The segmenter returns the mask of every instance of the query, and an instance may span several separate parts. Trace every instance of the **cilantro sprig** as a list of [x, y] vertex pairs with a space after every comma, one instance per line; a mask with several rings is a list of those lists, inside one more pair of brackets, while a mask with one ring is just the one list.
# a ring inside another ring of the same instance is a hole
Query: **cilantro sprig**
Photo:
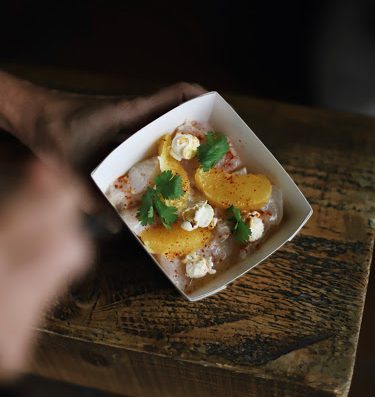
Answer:
[[137, 217], [143, 226], [150, 225], [155, 222], [155, 213], [157, 213], [164, 227], [170, 229], [172, 224], [177, 221], [177, 208], [173, 206], [169, 206], [164, 203], [162, 199], [176, 199], [183, 195], [182, 182], [181, 176], [177, 175], [173, 175], [171, 170], [167, 170], [158, 175], [154, 178], [155, 188], [148, 187], [142, 198], [141, 205], [137, 213]]
[[236, 207], [232, 205], [232, 206], [226, 210], [234, 216], [229, 219], [230, 220], [234, 223], [232, 230], [232, 232], [234, 237], [239, 243], [244, 244], [248, 241], [251, 234], [251, 230], [249, 226], [243, 221], [241, 215], [240, 210]]
[[169, 199], [176, 199], [184, 194], [182, 187], [182, 180], [180, 175], [173, 175], [171, 170], [167, 170], [156, 176], [154, 180], [156, 188], [161, 194], [164, 198]]
[[146, 191], [142, 197], [142, 202], [140, 207], [137, 213], [137, 217], [140, 221], [143, 226], [149, 225], [153, 224], [155, 220], [154, 207], [155, 190], [148, 186]]
[[157, 196], [154, 200], [154, 205], [157, 212], [163, 225], [165, 228], [170, 229], [171, 227], [170, 225], [177, 221], [177, 208], [173, 206], [169, 206], [164, 203]]
[[229, 149], [229, 145], [227, 139], [224, 135], [219, 133], [215, 133], [210, 131], [206, 134], [206, 138], [205, 142], [198, 147], [197, 153], [197, 157], [204, 171], [207, 171], [216, 165], [225, 155]]

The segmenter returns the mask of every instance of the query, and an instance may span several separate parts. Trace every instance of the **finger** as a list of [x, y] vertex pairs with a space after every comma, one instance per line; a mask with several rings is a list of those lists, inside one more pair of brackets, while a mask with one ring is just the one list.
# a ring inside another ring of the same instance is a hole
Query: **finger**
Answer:
[[[39, 217], [39, 222], [46, 217], [47, 213], [46, 208], [52, 208], [55, 218], [57, 215], [57, 210], [66, 208], [65, 212], [70, 210], [77, 206], [84, 213], [89, 216], [87, 224], [94, 235], [103, 234], [105, 230], [113, 234], [119, 232], [123, 226], [122, 222], [101, 192], [97, 188], [92, 181], [81, 175], [74, 174], [71, 170], [67, 169], [63, 170], [55, 164], [50, 164], [47, 166], [40, 161], [36, 160], [29, 165], [27, 184], [30, 190], [36, 191], [36, 197], [28, 197], [29, 201], [39, 202], [38, 208], [43, 212]], [[41, 198], [39, 193], [43, 191], [47, 194], [47, 198], [52, 196], [55, 198], [45, 203], [40, 203]], [[20, 217], [27, 218], [27, 214], [20, 214]], [[30, 214], [35, 221], [35, 214]]]
[[160, 112], [174, 107], [186, 101], [203, 94], [207, 92], [204, 88], [197, 84], [191, 84], [183, 82], [182, 83], [178, 83], [163, 89], [145, 99], [148, 103], [147, 110], [151, 112]]
[[94, 183], [90, 184], [92, 198], [94, 205], [89, 212], [85, 212], [88, 216], [86, 219], [87, 226], [88, 226], [91, 233], [96, 237], [98, 237], [107, 234], [107, 232], [114, 234], [118, 233], [124, 226], [122, 221], [114, 209], [110, 204], [107, 199], [97, 187]]
[[72, 134], [72, 142], [68, 157], [72, 160], [74, 169], [88, 171], [94, 164], [94, 160], [108, 153], [109, 145], [120, 136], [122, 140], [127, 135], [134, 132], [162, 114], [185, 101], [205, 93], [205, 89], [196, 84], [178, 83], [157, 92], [149, 96], [135, 98], [131, 100], [127, 98], [85, 99], [78, 103], [69, 114], [70, 121], [69, 126], [71, 131], [80, 131], [80, 134]]
[[96, 204], [86, 180], [76, 173], [67, 164], [65, 167], [58, 164], [51, 159], [50, 161], [43, 159], [43, 161], [39, 161], [37, 160], [30, 163], [28, 171], [28, 183], [31, 188], [35, 190], [38, 188], [42, 190], [48, 188], [50, 194], [54, 194], [63, 198], [68, 198], [72, 204], [76, 205], [85, 213], [89, 213], [95, 210]]
[[182, 82], [184, 83], [178, 83], [163, 89], [149, 96], [137, 98], [131, 101], [127, 101], [120, 103], [119, 109], [120, 109], [120, 126], [126, 133], [135, 132], [135, 130], [145, 125], [154, 119], [182, 103], [207, 92], [205, 89], [197, 84], [191, 84]]
[[78, 230], [74, 230], [70, 233], [66, 232], [51, 244], [40, 251], [40, 255], [34, 259], [30, 258], [22, 267], [16, 266], [0, 283], [0, 312], [3, 323], [2, 332], [0, 336], [0, 377], [5, 372], [10, 375], [19, 371], [25, 363], [25, 358], [33, 343], [31, 328], [38, 326], [43, 312], [57, 296], [66, 290], [67, 285], [85, 272], [91, 257], [91, 247], [87, 240]]

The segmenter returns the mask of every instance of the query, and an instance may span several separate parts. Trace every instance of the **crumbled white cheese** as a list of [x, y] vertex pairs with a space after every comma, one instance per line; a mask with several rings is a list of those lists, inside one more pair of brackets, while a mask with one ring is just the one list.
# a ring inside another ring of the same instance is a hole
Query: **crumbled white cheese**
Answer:
[[182, 215], [184, 220], [181, 224], [181, 228], [187, 231], [191, 231], [197, 229], [198, 227], [205, 228], [207, 227], [214, 228], [217, 222], [217, 218], [214, 215], [214, 210], [211, 205], [209, 205], [206, 200], [205, 202], [201, 202], [196, 204], [192, 207], [185, 209]]
[[191, 134], [180, 133], [178, 132], [173, 139], [171, 145], [170, 153], [172, 157], [179, 161], [183, 159], [192, 159], [196, 155], [197, 149], [200, 145], [199, 139], [195, 136]]
[[214, 217], [214, 211], [211, 205], [210, 205], [206, 202], [202, 204], [199, 204], [196, 208], [194, 219], [198, 226], [204, 228], [209, 226]]
[[249, 241], [253, 242], [259, 239], [263, 236], [264, 232], [264, 224], [260, 216], [259, 212], [255, 211], [254, 211], [250, 214], [249, 221], [249, 225], [251, 233], [250, 232]]
[[197, 228], [196, 226], [194, 229], [192, 225], [191, 222], [187, 221], [183, 221], [180, 226], [183, 229], [189, 232]]
[[186, 265], [186, 275], [191, 278], [199, 278], [203, 277], [207, 274], [215, 274], [217, 270], [213, 269], [213, 265], [212, 256], [204, 257], [196, 252], [194, 252], [187, 255], [183, 261]]

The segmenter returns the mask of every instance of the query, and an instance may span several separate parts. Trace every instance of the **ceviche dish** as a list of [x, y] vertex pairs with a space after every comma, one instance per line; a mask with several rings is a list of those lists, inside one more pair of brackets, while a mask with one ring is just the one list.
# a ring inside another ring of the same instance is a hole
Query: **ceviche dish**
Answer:
[[148, 252], [152, 254], [178, 288], [190, 292], [232, 265], [241, 261], [258, 249], [273, 228], [281, 222], [283, 214], [282, 193], [280, 187], [274, 185], [267, 175], [252, 173], [251, 158], [240, 158], [237, 150], [242, 142], [233, 142], [225, 132], [213, 130], [208, 124], [195, 121], [188, 121], [163, 136], [158, 142], [154, 142], [149, 157], [137, 163], [125, 173], [112, 182], [105, 194], [131, 230], [140, 238]]

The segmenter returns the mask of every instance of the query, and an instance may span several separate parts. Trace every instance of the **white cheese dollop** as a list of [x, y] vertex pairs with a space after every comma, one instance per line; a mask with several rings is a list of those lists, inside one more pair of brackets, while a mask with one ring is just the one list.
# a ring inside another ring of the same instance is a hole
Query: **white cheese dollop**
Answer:
[[197, 228], [198, 227], [194, 227], [194, 229], [192, 225], [189, 221], [183, 221], [180, 226], [183, 229], [189, 232]]
[[217, 270], [213, 269], [213, 264], [212, 257], [204, 257], [196, 252], [194, 252], [187, 255], [183, 261], [186, 265], [186, 275], [191, 278], [199, 278], [203, 277], [207, 274], [215, 274]]
[[187, 231], [191, 231], [196, 229], [199, 227], [203, 228], [210, 227], [214, 228], [217, 222], [217, 218], [214, 215], [214, 210], [211, 205], [206, 202], [202, 202], [195, 205], [184, 210], [183, 215], [184, 220], [181, 224], [181, 228]]
[[195, 136], [191, 134], [180, 133], [178, 132], [173, 139], [171, 144], [170, 155], [177, 160], [180, 161], [183, 159], [192, 159], [196, 155], [197, 149], [200, 145], [199, 139]]
[[260, 216], [259, 212], [255, 211], [250, 214], [249, 223], [249, 225], [251, 233], [249, 237], [249, 242], [253, 242], [260, 239], [263, 236], [264, 232], [264, 224]]

